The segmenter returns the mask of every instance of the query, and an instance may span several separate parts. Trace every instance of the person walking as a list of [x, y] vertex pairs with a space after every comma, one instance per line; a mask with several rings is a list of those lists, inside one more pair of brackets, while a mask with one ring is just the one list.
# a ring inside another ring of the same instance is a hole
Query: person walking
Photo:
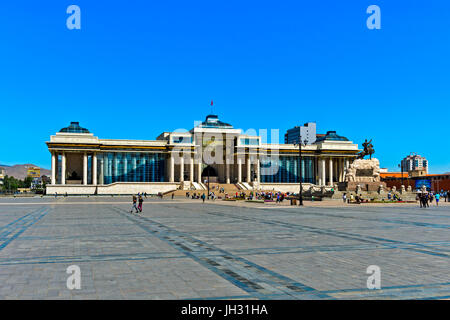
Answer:
[[201, 197], [204, 204], [205, 200], [206, 197], [204, 192]]
[[171, 198], [173, 201], [174, 197], [174, 193], [172, 193]]
[[139, 211], [142, 212], [143, 199], [142, 195], [143, 194], [139, 195], [138, 200], [138, 204], [139, 202], [138, 207]]
[[425, 207], [429, 207], [429, 204], [430, 194], [425, 194], [424, 199], [424, 205]]
[[418, 196], [419, 198], [420, 208], [425, 208], [425, 195], [424, 193], [420, 193]]
[[137, 199], [136, 195], [133, 195], [132, 200], [132, 207], [130, 213], [134, 212], [133, 211], [134, 208], [136, 211], [136, 213], [138, 213], [138, 209], [136, 205], [137, 201]]
[[435, 198], [436, 202], [436, 206], [440, 205], [439, 204], [440, 194], [438, 193], [436, 193]]
[[345, 192], [342, 197], [343, 199], [343, 203], [346, 203], [347, 196]]

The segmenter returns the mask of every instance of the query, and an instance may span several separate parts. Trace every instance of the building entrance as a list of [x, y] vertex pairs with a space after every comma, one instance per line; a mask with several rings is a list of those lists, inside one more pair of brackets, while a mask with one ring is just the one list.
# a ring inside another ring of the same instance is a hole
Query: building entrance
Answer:
[[211, 182], [215, 183], [219, 182], [218, 177], [217, 170], [211, 166], [209, 165], [203, 169], [202, 174], [202, 180], [203, 182], [209, 179], [210, 184]]

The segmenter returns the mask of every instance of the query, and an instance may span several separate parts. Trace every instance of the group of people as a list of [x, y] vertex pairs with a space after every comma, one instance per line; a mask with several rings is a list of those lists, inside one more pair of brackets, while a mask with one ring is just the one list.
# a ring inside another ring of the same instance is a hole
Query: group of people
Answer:
[[[186, 192], [186, 198], [197, 199], [202, 199], [204, 203], [206, 197], [205, 193], [195, 192], [191, 193], [192, 192]], [[208, 196], [208, 200], [209, 199], [215, 200], [217, 198], [214, 192], [210, 191]], [[173, 195], [175, 194], [172, 194], [172, 198], [173, 200]]]
[[[422, 208], [430, 207], [429, 206], [430, 203], [431, 205], [434, 199], [437, 207], [438, 205], [439, 207], [439, 202], [442, 195], [440, 194], [442, 193], [437, 193], [433, 194], [432, 192], [426, 193], [422, 192], [417, 195], [416, 199], [419, 200], [420, 206]], [[445, 201], [446, 203], [447, 201], [447, 196], [444, 197]]]
[[439, 197], [444, 199], [445, 202], [450, 202], [450, 190], [444, 191], [442, 188], [441, 191], [439, 193]]
[[[134, 212], [136, 213], [142, 213], [143, 207], [143, 202], [144, 202], [143, 198], [143, 194], [139, 193], [137, 194], [139, 195], [133, 195], [132, 200], [132, 207], [130, 213], [133, 213], [133, 209], [137, 210]], [[144, 192], [145, 197], [147, 196], [146, 192], [145, 194]]]
[[255, 200], [254, 199], [258, 200], [277, 201], [275, 202], [280, 203], [291, 193], [286, 193], [271, 191], [267, 191], [255, 192], [251, 191], [248, 195], [244, 192], [238, 192], [238, 190], [235, 194], [235, 198], [251, 200]]
[[400, 196], [396, 193], [391, 194], [391, 191], [389, 191], [387, 195], [388, 200], [391, 201], [389, 200], [397, 201], [401, 201], [401, 200]]
[[359, 203], [368, 202], [368, 200], [363, 198], [362, 195], [363, 194], [356, 194], [355, 196], [352, 194], [351, 193], [348, 197], [346, 192], [342, 196], [343, 202], [346, 203], [350, 203], [356, 201], [354, 202]]
[[[247, 193], [243, 191], [235, 191], [237, 192], [233, 195], [235, 199], [239, 199], [254, 200], [254, 199], [261, 200], [275, 201], [280, 204], [290, 193], [274, 192], [265, 192], [263, 191], [259, 192], [255, 192], [251, 191]], [[211, 191], [216, 189], [214, 186], [209, 193], [191, 192], [189, 191], [185, 193], [186, 198], [197, 199], [202, 199], [204, 203], [205, 199], [212, 200], [221, 199], [221, 196], [218, 197], [214, 191]], [[227, 193], [225, 193], [224, 199], [231, 199], [230, 195]], [[216, 188], [219, 190], [219, 194], [224, 192], [223, 188]], [[173, 198], [174, 193], [171, 197]]]

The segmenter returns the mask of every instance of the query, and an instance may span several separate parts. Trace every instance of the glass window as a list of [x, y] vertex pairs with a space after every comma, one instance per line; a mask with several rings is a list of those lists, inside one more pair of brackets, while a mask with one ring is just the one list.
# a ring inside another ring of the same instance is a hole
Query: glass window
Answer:
[[[277, 159], [276, 158], [266, 157], [261, 159], [261, 182], [266, 183], [298, 183], [300, 178], [299, 171], [299, 157], [293, 156], [282, 156]], [[311, 157], [303, 157], [302, 162], [302, 182], [309, 183], [315, 183], [315, 174], [314, 159]]]
[[192, 140], [190, 136], [173, 136], [173, 143], [191, 143]]
[[255, 138], [242, 138], [240, 139], [241, 145], [249, 145], [254, 146], [259, 145], [259, 139]]
[[105, 153], [103, 159], [104, 159], [103, 166], [104, 184], [110, 184], [116, 182], [164, 182], [164, 173], [165, 163], [163, 154], [155, 153]]

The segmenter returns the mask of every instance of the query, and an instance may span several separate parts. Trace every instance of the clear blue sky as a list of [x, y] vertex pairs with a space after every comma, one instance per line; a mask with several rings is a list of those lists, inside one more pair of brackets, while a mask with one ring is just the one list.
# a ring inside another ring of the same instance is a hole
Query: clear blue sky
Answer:
[[[0, 164], [32, 163], [50, 168], [50, 155], [45, 144], [49, 137], [71, 121], [78, 121], [100, 138], [137, 139], [155, 139], [161, 132], [193, 127], [193, 120], [202, 120], [210, 112], [209, 101], [213, 99], [221, 119], [243, 129], [280, 129], [281, 137], [287, 128], [315, 120], [320, 133], [333, 130], [360, 144], [366, 138], [372, 138], [381, 166], [396, 170], [401, 158], [414, 151], [428, 158], [433, 173], [450, 171], [449, 105], [450, 99], [450, 1], [375, 0], [367, 1], [237, 1], [233, 0], [199, 1], [116, 1], [90, 0], [26, 1], [0, 1], [0, 79], [1, 135]], [[81, 7], [81, 30], [67, 30], [66, 25], [66, 9], [71, 3]], [[372, 4], [381, 6], [382, 30], [368, 30], [366, 8]]]

